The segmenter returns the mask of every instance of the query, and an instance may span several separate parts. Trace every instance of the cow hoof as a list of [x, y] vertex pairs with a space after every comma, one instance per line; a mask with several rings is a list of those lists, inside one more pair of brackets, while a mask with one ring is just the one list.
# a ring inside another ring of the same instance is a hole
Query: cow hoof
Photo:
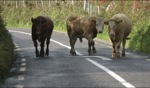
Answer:
[[39, 53], [40, 52], [36, 51], [36, 57], [39, 57]]
[[97, 50], [93, 51], [93, 55], [94, 54], [98, 53], [95, 51]]
[[70, 52], [71, 55], [75, 56], [76, 54], [76, 52]]
[[87, 54], [92, 55], [93, 53], [91, 51]]
[[112, 58], [115, 58], [116, 56], [116, 54], [114, 52], [112, 55]]
[[121, 57], [120, 56], [120, 54], [116, 55], [117, 58]]
[[46, 56], [49, 56], [49, 53], [46, 53]]
[[43, 52], [41, 55], [40, 53], [40, 57], [44, 57], [44, 56]]
[[49, 56], [49, 51], [47, 49], [46, 54], [46, 56]]
[[74, 53], [72, 54], [71, 52], [71, 55], [76, 56], [76, 53]]
[[123, 57], [125, 57], [125, 54], [122, 54]]
[[39, 55], [36, 55], [36, 57], [39, 57]]

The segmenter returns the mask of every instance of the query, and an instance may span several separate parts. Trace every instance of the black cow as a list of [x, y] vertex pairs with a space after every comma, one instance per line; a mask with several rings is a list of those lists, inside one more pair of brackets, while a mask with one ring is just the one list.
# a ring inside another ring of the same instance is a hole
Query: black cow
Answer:
[[[44, 45], [46, 40], [46, 46], [47, 44], [46, 50], [46, 54], [48, 57], [49, 53], [49, 46], [50, 40], [53, 30], [54, 25], [52, 20], [50, 19], [52, 18], [41, 16], [36, 17], [38, 18], [33, 18], [33, 17], [31, 18], [32, 24], [32, 40], [33, 42], [35, 47], [36, 57], [44, 57]], [[41, 48], [40, 53], [40, 55], [37, 47], [38, 46], [38, 42], [37, 41], [41, 42], [40, 43]]]

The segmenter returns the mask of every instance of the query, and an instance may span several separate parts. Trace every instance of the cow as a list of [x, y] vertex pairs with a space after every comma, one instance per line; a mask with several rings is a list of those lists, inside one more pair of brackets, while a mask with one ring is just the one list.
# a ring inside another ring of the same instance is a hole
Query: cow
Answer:
[[120, 51], [119, 53], [121, 42], [122, 44], [122, 56], [125, 57], [125, 50], [126, 40], [129, 39], [128, 36], [130, 33], [132, 28], [132, 24], [130, 20], [126, 15], [122, 13], [119, 13], [115, 15], [110, 19], [104, 22], [105, 25], [108, 25], [108, 34], [110, 39], [112, 43], [112, 49], [113, 47], [112, 53], [112, 57], [120, 57]]
[[[49, 48], [50, 40], [53, 30], [54, 26], [53, 22], [50, 17], [40, 16], [39, 16], [35, 18], [32, 17], [31, 19], [32, 25], [32, 32], [31, 30], [32, 34], [32, 40], [34, 44], [36, 55], [36, 57], [43, 57], [45, 56], [44, 52], [44, 48], [45, 42], [46, 40], [46, 46], [47, 44], [46, 50], [46, 54], [48, 57], [49, 53]], [[40, 53], [39, 55], [38, 46], [38, 42], [39, 42], [41, 47]]]
[[[70, 50], [70, 54], [72, 55], [76, 55], [75, 48], [74, 49], [75, 43], [78, 37], [80, 40], [80, 42], [82, 42], [82, 38], [86, 38], [88, 41], [88, 54], [91, 55], [95, 54], [96, 52], [95, 44], [93, 39], [97, 36], [97, 33], [102, 33], [104, 28], [104, 18], [102, 17], [86, 16], [77, 16], [73, 15], [69, 16], [66, 22], [68, 36], [69, 38], [71, 48]], [[92, 50], [91, 48], [92, 46]]]

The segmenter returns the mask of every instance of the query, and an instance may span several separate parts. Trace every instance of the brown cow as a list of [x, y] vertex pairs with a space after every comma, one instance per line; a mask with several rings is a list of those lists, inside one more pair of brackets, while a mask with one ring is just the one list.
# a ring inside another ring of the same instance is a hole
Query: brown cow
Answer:
[[[36, 57], [40, 57], [38, 56], [43, 57], [44, 57], [44, 49], [45, 39], [46, 41], [47, 46], [46, 50], [46, 54], [48, 57], [49, 53], [49, 46], [50, 40], [53, 30], [54, 25], [52, 20], [50, 19], [52, 18], [41, 16], [36, 17], [38, 18], [31, 18], [32, 24], [32, 38], [35, 48], [36, 52], [35, 50], [36, 54]], [[40, 43], [41, 48], [40, 52], [40, 56], [39, 53], [37, 46], [38, 46], [37, 39]]]
[[123, 48], [122, 52], [122, 56], [125, 56], [125, 51], [126, 39], [129, 39], [127, 38], [130, 33], [132, 28], [132, 24], [128, 17], [124, 14], [120, 13], [115, 15], [109, 20], [104, 22], [104, 24], [108, 25], [108, 33], [111, 40], [113, 49], [112, 53], [112, 57], [120, 57], [120, 52], [119, 52], [121, 41], [122, 43], [122, 48]]
[[[67, 23], [67, 32], [69, 37], [71, 49], [70, 48], [70, 52], [72, 55], [76, 55], [76, 53], [74, 47], [75, 43], [78, 37], [82, 43], [82, 39], [83, 37], [87, 39], [88, 41], [89, 48], [88, 49], [88, 54], [91, 55], [96, 53], [96, 50], [94, 44], [94, 40], [93, 40], [97, 35], [97, 33], [102, 33], [104, 25], [104, 20], [101, 16], [100, 18], [94, 17], [84, 16], [80, 17], [76, 16], [70, 16], [67, 20], [66, 25]], [[91, 47], [92, 45], [92, 49], [91, 51]]]

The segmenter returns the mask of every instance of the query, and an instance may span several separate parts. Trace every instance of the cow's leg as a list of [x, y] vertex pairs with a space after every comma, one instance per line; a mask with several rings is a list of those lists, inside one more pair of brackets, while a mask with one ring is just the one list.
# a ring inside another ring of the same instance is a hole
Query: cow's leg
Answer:
[[47, 46], [46, 49], [46, 54], [48, 57], [49, 53], [49, 47], [50, 41], [50, 37], [48, 37], [46, 41]]
[[112, 52], [112, 57], [116, 57], [116, 51], [115, 46], [115, 42], [112, 43], [112, 49], [113, 47]]
[[121, 41], [118, 41], [116, 44], [115, 48], [116, 50], [116, 57], [120, 57], [120, 50], [119, 52], [120, 48]]
[[125, 48], [126, 42], [126, 38], [124, 38], [122, 42], [122, 56], [126, 57], [125, 56]]
[[[89, 45], [88, 50], [88, 54], [91, 55], [96, 53], [96, 49], [94, 45], [96, 44], [94, 43], [93, 39], [89, 39], [88, 42], [88, 47]], [[91, 47], [92, 45], [92, 49], [91, 51]]]
[[40, 43], [41, 48], [40, 53], [40, 57], [44, 57], [44, 47], [45, 39], [41, 39], [41, 45]]
[[92, 45], [93, 54], [97, 53], [96, 52], [95, 43], [92, 39], [91, 45]]
[[91, 48], [91, 43], [92, 42], [88, 41], [88, 47], [89, 45], [88, 50], [88, 54], [91, 55], [92, 55]]
[[77, 39], [76, 37], [70, 36], [70, 47], [71, 45], [70, 54], [72, 55], [76, 55], [75, 48], [74, 50], [75, 43]]
[[36, 40], [33, 40], [34, 45], [35, 47], [36, 57], [39, 57], [39, 52], [37, 46], [38, 48], [38, 44]]
[[113, 58], [116, 57], [116, 52], [115, 45], [116, 47], [116, 43], [110, 36], [110, 39], [112, 43], [112, 56]]

